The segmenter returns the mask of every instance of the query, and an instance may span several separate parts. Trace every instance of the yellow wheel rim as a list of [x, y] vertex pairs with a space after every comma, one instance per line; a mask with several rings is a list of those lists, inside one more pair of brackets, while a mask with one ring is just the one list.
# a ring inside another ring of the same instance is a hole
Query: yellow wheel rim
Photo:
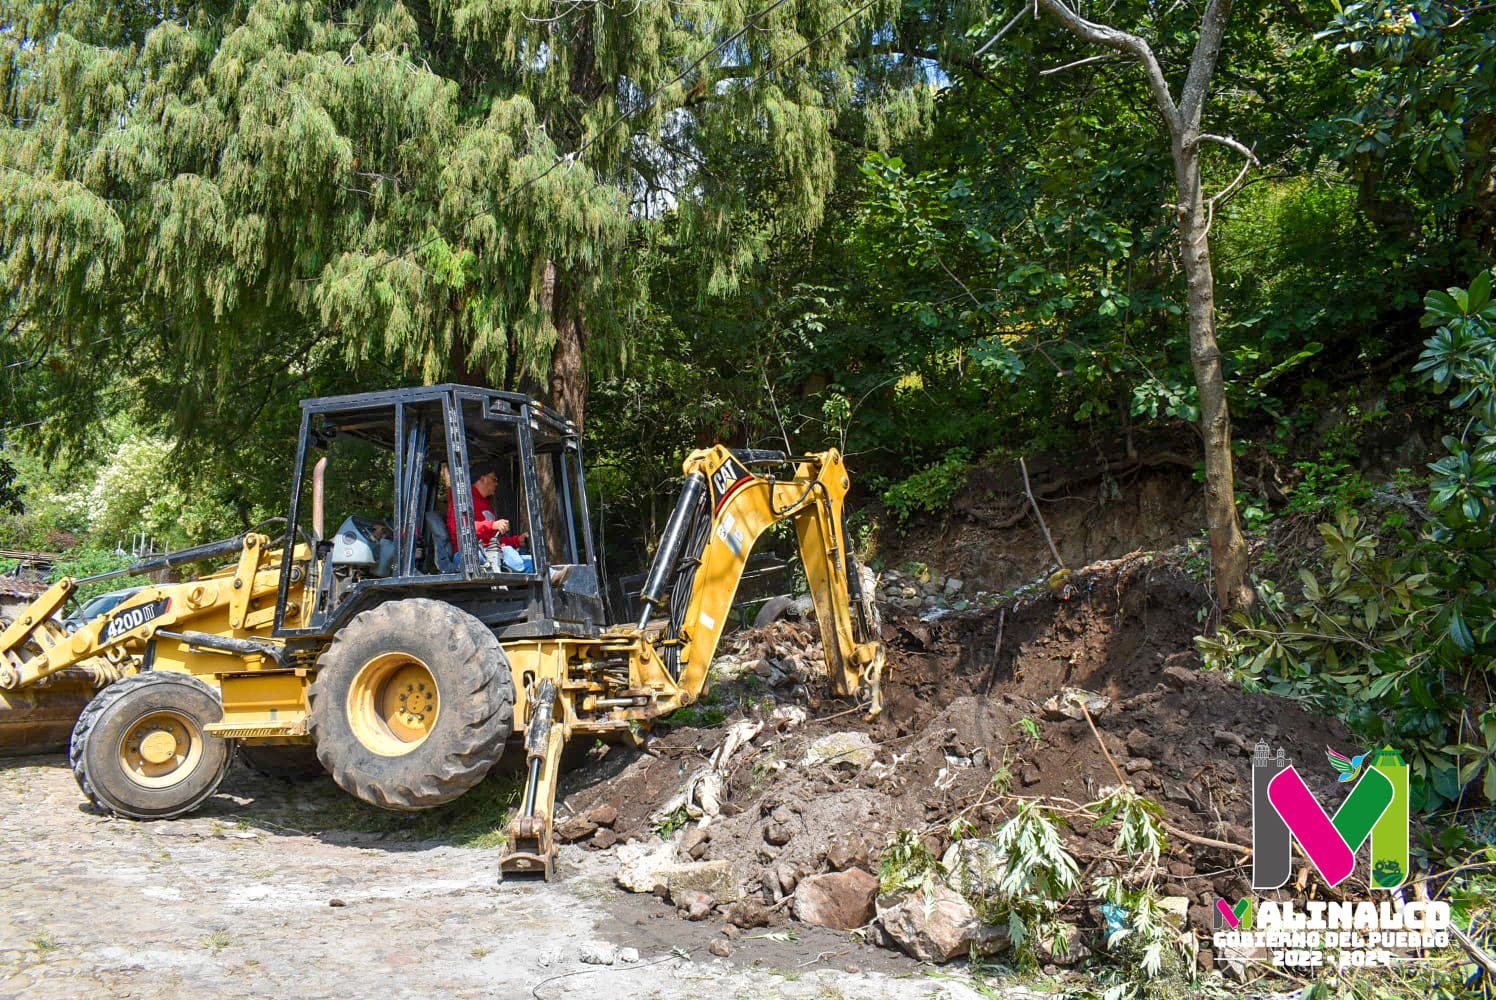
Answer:
[[440, 696], [433, 673], [420, 659], [405, 653], [386, 653], [375, 657], [364, 664], [353, 679], [348, 696], [347, 717], [355, 737], [369, 750], [383, 756], [399, 756], [410, 752], [423, 743], [435, 726], [440, 710]]
[[136, 721], [125, 731], [117, 748], [118, 759], [126, 776], [135, 783], [148, 788], [167, 788], [185, 780], [195, 769], [204, 752], [203, 736], [196, 723], [181, 713], [163, 710], [149, 713]]

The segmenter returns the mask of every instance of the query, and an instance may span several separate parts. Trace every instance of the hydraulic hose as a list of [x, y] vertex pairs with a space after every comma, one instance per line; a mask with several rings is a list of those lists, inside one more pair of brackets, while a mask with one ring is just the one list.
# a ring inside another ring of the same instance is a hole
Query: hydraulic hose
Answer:
[[645, 628], [652, 613], [664, 605], [666, 585], [673, 575], [683, 547], [688, 538], [692, 521], [701, 504], [706, 486], [705, 476], [698, 472], [693, 472], [687, 478], [681, 494], [667, 522], [660, 546], [640, 594], [641, 606], [637, 627], [641, 632]]

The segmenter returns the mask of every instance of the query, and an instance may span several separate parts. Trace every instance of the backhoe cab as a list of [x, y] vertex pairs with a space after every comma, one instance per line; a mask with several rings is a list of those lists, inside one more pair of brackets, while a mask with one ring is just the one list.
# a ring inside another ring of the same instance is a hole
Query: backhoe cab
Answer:
[[[194, 809], [216, 789], [237, 746], [262, 766], [289, 766], [309, 748], [341, 787], [372, 805], [415, 811], [450, 801], [482, 780], [511, 739], [523, 741], [527, 784], [501, 865], [503, 872], [550, 875], [554, 856], [551, 821], [562, 748], [574, 736], [633, 741], [658, 717], [693, 702], [702, 691], [746, 561], [760, 533], [782, 520], [793, 524], [823, 640], [830, 691], [878, 710], [883, 655], [869, 589], [846, 544], [842, 505], [851, 482], [836, 450], [797, 457], [716, 447], [695, 451], [684, 461], [684, 485], [642, 589], [642, 611], [631, 621], [608, 625], [590, 526], [579, 433], [562, 415], [520, 394], [443, 385], [305, 401], [285, 534], [277, 544], [259, 532], [161, 557], [105, 576], [153, 571], [234, 554], [236, 564], [188, 582], [150, 585], [69, 634], [54, 619], [83, 581], [60, 580], [0, 634], [0, 706], [31, 703], [64, 677], [100, 688], [74, 726], [69, 755], [81, 788], [97, 805], [123, 816], [164, 819]], [[492, 516], [508, 521], [509, 546], [483, 544], [472, 481], [493, 472]]]

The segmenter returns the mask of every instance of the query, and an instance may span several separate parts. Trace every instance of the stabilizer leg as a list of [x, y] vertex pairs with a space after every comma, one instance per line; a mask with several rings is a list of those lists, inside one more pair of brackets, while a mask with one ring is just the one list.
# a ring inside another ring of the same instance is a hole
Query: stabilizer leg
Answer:
[[510, 824], [508, 849], [501, 861], [501, 878], [512, 875], [549, 878], [553, 875], [555, 852], [552, 825], [560, 762], [564, 741], [564, 726], [556, 722], [557, 690], [554, 680], [546, 679], [537, 684], [534, 711], [526, 732], [527, 776], [520, 814]]

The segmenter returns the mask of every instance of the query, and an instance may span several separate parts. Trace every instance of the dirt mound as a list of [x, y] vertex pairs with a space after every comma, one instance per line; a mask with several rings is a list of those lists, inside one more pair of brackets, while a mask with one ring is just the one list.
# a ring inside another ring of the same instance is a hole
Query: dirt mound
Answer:
[[[661, 809], [722, 742], [730, 724], [741, 717], [763, 723], [763, 730], [724, 769], [721, 813], [681, 842], [693, 857], [730, 860], [740, 885], [767, 904], [780, 903], [806, 874], [857, 866], [876, 870], [878, 855], [898, 829], [916, 829], [937, 853], [947, 847], [951, 817], [965, 816], [983, 835], [1010, 815], [1016, 797], [1045, 797], [1086, 804], [1119, 781], [1079, 709], [1052, 700], [1064, 687], [1094, 692], [1092, 716], [1114, 762], [1136, 789], [1161, 803], [1175, 829], [1203, 838], [1250, 846], [1250, 753], [1258, 738], [1283, 746], [1294, 760], [1314, 762], [1328, 745], [1348, 745], [1345, 728], [1282, 699], [1245, 693], [1220, 675], [1204, 673], [1191, 643], [1206, 593], [1178, 564], [1136, 555], [1079, 571], [1061, 595], [1044, 590], [997, 610], [925, 621], [901, 614], [884, 622], [889, 651], [884, 713], [871, 723], [839, 702], [820, 702], [814, 684], [801, 686], [799, 667], [814, 644], [811, 628], [786, 622], [741, 635], [727, 659], [736, 680], [720, 681], [714, 695], [726, 718], [722, 724], [672, 728], [655, 738], [648, 754], [618, 752], [569, 776], [562, 813], [579, 814], [604, 801], [620, 810], [612, 831], [625, 839], [669, 835], [690, 822], [684, 811], [662, 816]], [[1247, 887], [1239, 853], [1175, 836], [1163, 892], [1188, 897], [1204, 921], [1216, 894], [1233, 898]], [[1110, 848], [1111, 834], [1077, 822], [1067, 834], [1081, 863]], [[837, 734], [841, 749], [831, 763], [809, 764], [818, 742]], [[801, 722], [785, 701], [803, 700], [809, 717]], [[1322, 792], [1334, 783], [1326, 770]]]

